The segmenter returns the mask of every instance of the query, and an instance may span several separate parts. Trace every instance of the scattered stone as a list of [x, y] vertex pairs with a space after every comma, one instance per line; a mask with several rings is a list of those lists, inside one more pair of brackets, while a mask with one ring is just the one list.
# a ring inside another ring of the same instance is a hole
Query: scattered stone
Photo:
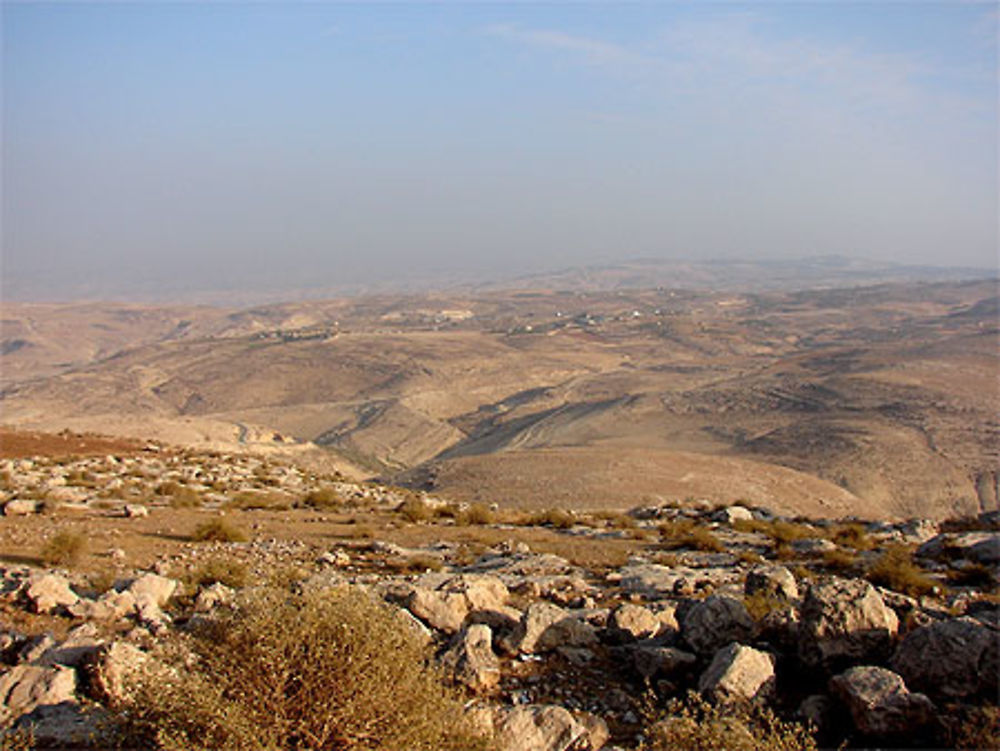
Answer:
[[55, 664], [77, 668], [90, 658], [100, 647], [103, 643], [98, 634], [98, 630], [93, 623], [83, 623], [70, 631], [63, 643], [53, 643], [34, 660], [37, 664], [50, 666]]
[[699, 680], [698, 690], [717, 701], [746, 701], [767, 699], [773, 694], [776, 680], [773, 657], [769, 654], [741, 644], [733, 643], [717, 652], [709, 666]]
[[410, 612], [429, 626], [435, 629], [451, 634], [457, 633], [461, 628], [468, 613], [467, 599], [460, 593], [444, 593], [417, 587], [412, 592], [407, 600], [406, 605]]
[[943, 533], [934, 537], [919, 547], [916, 551], [916, 556], [935, 559], [965, 559], [987, 565], [993, 565], [1000, 564], [1000, 532], [966, 532], [964, 533]]
[[650, 679], [661, 677], [669, 677], [691, 670], [697, 662], [697, 657], [693, 654], [673, 647], [653, 645], [636, 645], [632, 647], [633, 663], [640, 676]]
[[475, 692], [485, 692], [494, 688], [500, 681], [500, 668], [499, 661], [492, 650], [492, 633], [488, 625], [475, 624], [467, 627], [456, 637], [451, 646], [440, 658], [441, 663], [449, 672], [455, 681], [463, 684]]
[[48, 613], [60, 607], [67, 607], [77, 602], [79, 598], [65, 578], [57, 574], [43, 572], [30, 575], [24, 591], [24, 595], [35, 613]]
[[196, 597], [194, 609], [196, 613], [206, 613], [219, 606], [229, 604], [233, 599], [235, 595], [235, 591], [231, 588], [219, 582], [214, 583], [201, 589]]
[[126, 504], [124, 507], [124, 516], [127, 518], [143, 518], [148, 517], [149, 511], [146, 506], [139, 504]]
[[751, 521], [754, 517], [752, 511], [742, 506], [730, 506], [719, 510], [712, 514], [710, 518], [714, 521], [730, 525], [737, 521]]
[[689, 610], [683, 622], [682, 635], [686, 642], [699, 654], [710, 654], [731, 642], [740, 642], [749, 640], [753, 630], [753, 622], [743, 603], [735, 598], [721, 595], [713, 595], [697, 603]]
[[631, 603], [625, 603], [614, 609], [610, 615], [606, 626], [608, 641], [613, 644], [622, 644], [637, 641], [656, 636], [659, 632], [662, 625], [660, 619], [648, 609]]
[[801, 621], [799, 629], [799, 655], [807, 665], [830, 668], [850, 660], [858, 661], [883, 658], [887, 656], [899, 626], [898, 617], [885, 604], [873, 586], [864, 580], [832, 577], [812, 584], [807, 591], [801, 610]]
[[503, 641], [504, 649], [512, 654], [523, 653], [533, 653], [538, 647], [538, 643], [544, 632], [557, 622], [566, 618], [566, 611], [559, 606], [546, 602], [536, 602], [529, 605], [523, 614], [519, 624], [509, 638]]
[[585, 723], [579, 721], [567, 710], [562, 707], [551, 705], [527, 705], [512, 708], [505, 713], [499, 724], [498, 732], [500, 751], [595, 751], [602, 748], [608, 736], [606, 727], [589, 720]]
[[76, 674], [73, 669], [61, 666], [49, 666], [17, 665], [0, 676], [0, 727], [8, 726], [21, 715], [31, 712], [38, 706], [58, 704], [75, 701]]
[[935, 696], [960, 699], [983, 693], [996, 700], [1000, 673], [998, 654], [1000, 650], [1000, 632], [973, 618], [963, 617], [936, 622], [913, 630], [903, 639], [891, 661], [891, 667], [902, 676], [908, 685]]
[[935, 709], [929, 698], [923, 694], [909, 692], [901, 676], [885, 668], [870, 666], [858, 666], [850, 669], [830, 680], [830, 688], [845, 704], [849, 710], [855, 726], [862, 734], [881, 737], [901, 735], [905, 733], [913, 733], [933, 721]]
[[176, 591], [179, 584], [176, 580], [154, 573], [146, 573], [132, 582], [127, 588], [140, 606], [147, 602], [153, 603], [158, 607], [164, 607]]
[[750, 596], [758, 593], [790, 600], [797, 600], [799, 596], [798, 586], [795, 578], [789, 570], [783, 566], [759, 566], [748, 572], [745, 582], [745, 593]]
[[16, 499], [11, 500], [4, 504], [3, 509], [4, 516], [22, 516], [31, 515], [37, 513], [40, 505], [37, 501], [31, 500]]
[[115, 703], [127, 700], [130, 696], [129, 682], [143, 670], [147, 668], [150, 659], [148, 655], [132, 644], [120, 640], [102, 647], [86, 661], [84, 666], [91, 695], [96, 699]]

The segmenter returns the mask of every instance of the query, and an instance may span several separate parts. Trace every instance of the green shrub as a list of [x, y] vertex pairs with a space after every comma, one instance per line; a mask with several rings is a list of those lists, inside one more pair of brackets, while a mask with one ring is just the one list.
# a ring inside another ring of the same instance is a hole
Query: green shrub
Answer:
[[639, 749], [643, 751], [815, 751], [817, 746], [809, 730], [804, 725], [782, 721], [768, 709], [758, 705], [742, 703], [714, 706], [692, 691], [685, 700], [674, 699], [669, 703], [664, 717], [648, 728], [647, 739]]
[[865, 574], [872, 583], [915, 597], [932, 593], [938, 584], [913, 563], [912, 554], [909, 548], [903, 545], [894, 545], [887, 549], [872, 565]]
[[197, 526], [191, 536], [192, 541], [201, 542], [242, 542], [247, 540], [247, 534], [236, 527], [224, 517], [215, 517]]
[[66, 566], [78, 564], [87, 550], [87, 539], [83, 534], [65, 530], [57, 533], [45, 543], [40, 553], [41, 560], [47, 565], [55, 565]]
[[465, 722], [462, 704], [427, 663], [430, 656], [419, 638], [390, 607], [358, 589], [345, 587], [297, 594], [279, 588], [259, 588], [242, 593], [233, 610], [203, 624], [174, 655], [166, 654], [172, 672], [151, 670], [130, 684], [131, 699], [115, 705], [119, 745], [173, 751], [464, 751], [488, 748]]

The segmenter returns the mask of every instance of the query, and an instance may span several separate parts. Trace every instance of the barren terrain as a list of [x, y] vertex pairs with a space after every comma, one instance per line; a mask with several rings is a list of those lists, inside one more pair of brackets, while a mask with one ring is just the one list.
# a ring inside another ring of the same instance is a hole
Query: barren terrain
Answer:
[[305, 458], [357, 476], [376, 476], [453, 496], [518, 506], [627, 507], [657, 497], [702, 498], [726, 504], [742, 499], [791, 513], [871, 517], [945, 516], [997, 509], [998, 365], [997, 282], [897, 283], [854, 288], [744, 293], [658, 288], [597, 291], [547, 289], [373, 297], [232, 309], [97, 305], [3, 305], [2, 422], [9, 426], [55, 431], [65, 428], [212, 448], [237, 448]]

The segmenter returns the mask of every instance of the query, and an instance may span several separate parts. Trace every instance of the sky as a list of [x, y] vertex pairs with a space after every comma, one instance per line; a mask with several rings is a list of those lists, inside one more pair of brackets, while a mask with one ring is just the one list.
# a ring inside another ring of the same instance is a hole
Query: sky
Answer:
[[535, 3], [39, 3], [2, 3], [2, 294], [5, 299], [170, 296], [192, 291], [329, 287], [434, 278], [485, 277], [631, 259], [793, 258], [832, 254], [913, 264], [998, 266], [997, 4], [971, 2]]

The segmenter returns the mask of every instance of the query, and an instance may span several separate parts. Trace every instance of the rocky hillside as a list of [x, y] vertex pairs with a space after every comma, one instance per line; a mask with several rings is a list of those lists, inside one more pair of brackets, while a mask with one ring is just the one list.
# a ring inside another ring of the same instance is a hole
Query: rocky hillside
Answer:
[[[263, 587], [322, 599], [361, 589], [400, 615], [394, 627], [405, 641], [416, 640], [436, 671], [462, 695], [470, 721], [503, 750], [668, 749], [691, 728], [685, 717], [703, 718], [701, 733], [724, 732], [710, 720], [715, 712], [743, 718], [752, 734], [765, 709], [790, 722], [810, 722], [822, 745], [973, 748], [994, 746], [1000, 736], [997, 708], [1000, 523], [996, 513], [942, 523], [917, 519], [894, 523], [781, 517], [762, 507], [659, 503], [624, 513], [568, 510], [510, 511], [321, 474], [257, 457], [175, 450], [150, 444], [94, 457], [11, 457], [0, 466], [6, 500], [0, 524], [0, 621], [0, 725], [11, 748], [31, 734], [37, 747], [101, 748], [107, 720], [126, 705], [134, 676], [192, 646], [215, 624], [228, 624]], [[164, 694], [184, 674], [169, 670], [154, 673]]]

